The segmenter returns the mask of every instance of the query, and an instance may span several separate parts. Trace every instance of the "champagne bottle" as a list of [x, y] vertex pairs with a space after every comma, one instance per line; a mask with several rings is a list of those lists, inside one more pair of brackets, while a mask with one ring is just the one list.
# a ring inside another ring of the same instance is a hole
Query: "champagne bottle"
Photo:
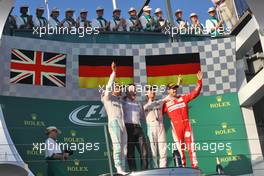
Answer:
[[216, 167], [216, 171], [218, 175], [220, 175], [224, 174], [223, 168], [220, 161], [218, 157], [216, 159], [216, 165], [217, 163]]

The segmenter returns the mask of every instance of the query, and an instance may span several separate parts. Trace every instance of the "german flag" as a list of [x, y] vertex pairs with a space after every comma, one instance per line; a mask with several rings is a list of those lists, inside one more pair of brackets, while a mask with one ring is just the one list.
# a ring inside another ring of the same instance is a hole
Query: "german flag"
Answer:
[[116, 81], [121, 84], [128, 84], [133, 83], [133, 57], [131, 56], [98, 56], [84, 55], [80, 55], [79, 58], [79, 82], [80, 88], [99, 88], [99, 86], [103, 86], [107, 84], [109, 77], [112, 72], [111, 68], [111, 64], [114, 60], [117, 66]]
[[166, 55], [146, 56], [147, 81], [149, 85], [166, 85], [171, 82], [177, 82], [177, 79], [178, 75], [182, 75], [183, 80], [182, 85], [185, 85], [194, 84], [197, 82], [197, 78], [196, 74], [200, 69], [200, 62], [199, 53], [193, 53], [189, 54]]

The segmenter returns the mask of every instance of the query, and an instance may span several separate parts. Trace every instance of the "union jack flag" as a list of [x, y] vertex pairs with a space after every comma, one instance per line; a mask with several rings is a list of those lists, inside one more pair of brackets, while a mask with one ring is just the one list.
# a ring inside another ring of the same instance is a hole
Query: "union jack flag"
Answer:
[[66, 54], [51, 53], [39, 51], [22, 50], [18, 49], [12, 49], [11, 54], [12, 52], [11, 59], [11, 65], [10, 82], [13, 83], [40, 85], [50, 86], [65, 87], [66, 73]]

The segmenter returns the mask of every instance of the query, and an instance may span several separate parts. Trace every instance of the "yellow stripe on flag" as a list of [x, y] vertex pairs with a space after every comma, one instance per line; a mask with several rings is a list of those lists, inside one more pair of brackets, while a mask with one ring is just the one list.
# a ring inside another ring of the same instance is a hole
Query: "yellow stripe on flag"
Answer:
[[[80, 88], [99, 88], [104, 86], [105, 87], [109, 79], [109, 77], [79, 77], [79, 84]], [[114, 80], [120, 84], [129, 84], [133, 83], [133, 78], [119, 77]]]
[[[173, 76], [168, 76], [152, 77], [148, 77], [147, 80], [147, 84], [152, 85], [157, 85], [161, 86], [162, 85], [166, 85], [172, 82], [175, 83], [177, 83], [178, 75], [171, 75]], [[197, 80], [198, 80], [196, 74], [192, 74], [188, 75], [181, 75], [182, 79], [183, 79], [181, 85], [185, 85], [196, 84]]]

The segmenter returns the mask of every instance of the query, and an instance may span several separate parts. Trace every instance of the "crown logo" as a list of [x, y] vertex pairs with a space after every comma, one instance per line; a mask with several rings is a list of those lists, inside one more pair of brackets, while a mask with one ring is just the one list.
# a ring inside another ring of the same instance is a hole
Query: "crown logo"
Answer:
[[233, 154], [231, 149], [229, 149], [228, 151], [227, 149], [227, 154], [228, 156], [232, 156]]
[[217, 96], [216, 98], [217, 102], [221, 102], [222, 100], [222, 96]]
[[80, 161], [76, 159], [74, 161], [75, 166], [79, 166], [80, 165]]
[[226, 122], [222, 122], [224, 123], [221, 123], [221, 127], [224, 129], [226, 129], [228, 125]]
[[37, 120], [37, 114], [33, 113], [31, 115], [32, 120]]
[[70, 133], [72, 137], [75, 137], [77, 132], [75, 130], [71, 130]]

